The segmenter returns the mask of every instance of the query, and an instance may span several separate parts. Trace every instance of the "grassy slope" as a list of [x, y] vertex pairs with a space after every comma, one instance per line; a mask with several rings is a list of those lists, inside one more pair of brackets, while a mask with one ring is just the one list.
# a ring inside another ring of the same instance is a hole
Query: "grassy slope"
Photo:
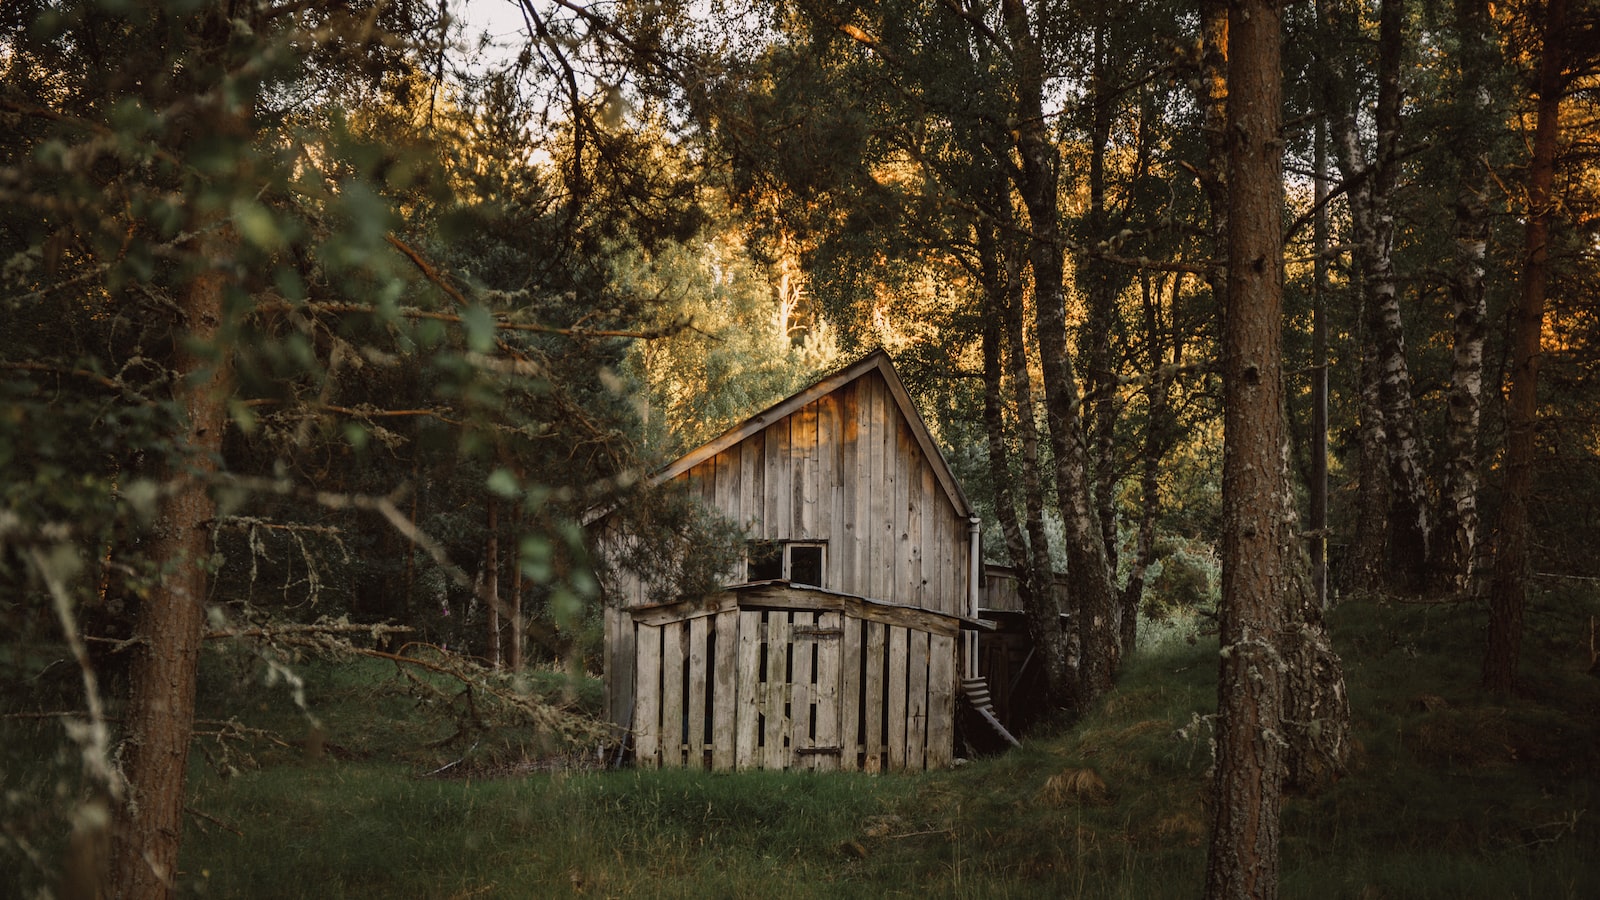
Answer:
[[[1033, 739], [1020, 751], [946, 772], [912, 776], [693, 773], [619, 771], [469, 780], [418, 779], [442, 752], [415, 750], [438, 733], [411, 723], [405, 701], [374, 701], [360, 674], [308, 681], [307, 694], [333, 746], [366, 756], [341, 759], [269, 748], [227, 780], [197, 763], [190, 807], [198, 812], [186, 837], [184, 891], [211, 896], [482, 897], [607, 896], [782, 897], [973, 896], [1196, 897], [1203, 872], [1208, 728], [1195, 718], [1214, 706], [1214, 641], [1169, 641], [1134, 660], [1101, 710], [1069, 731]], [[1548, 596], [1530, 615], [1527, 696], [1499, 705], [1474, 691], [1482, 616], [1462, 606], [1346, 604], [1334, 623], [1347, 666], [1359, 747], [1349, 775], [1317, 796], [1290, 798], [1285, 810], [1284, 895], [1290, 897], [1599, 897], [1600, 679], [1587, 675], [1589, 619], [1600, 603]], [[284, 730], [300, 727], [281, 690], [265, 695], [242, 714]]]

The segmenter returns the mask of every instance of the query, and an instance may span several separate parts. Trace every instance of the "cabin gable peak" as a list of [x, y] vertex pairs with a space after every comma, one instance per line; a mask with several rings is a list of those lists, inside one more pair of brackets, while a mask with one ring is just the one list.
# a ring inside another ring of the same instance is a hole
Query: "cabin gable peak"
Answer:
[[896, 407], [908, 425], [944, 494], [959, 515], [970, 518], [975, 513], [895, 368], [888, 352], [880, 347], [860, 359], [820, 379], [809, 386], [740, 422], [656, 472], [652, 479], [655, 483], [664, 483], [689, 471], [697, 465], [781, 421], [788, 416], [823, 397], [873, 373], [881, 376]]

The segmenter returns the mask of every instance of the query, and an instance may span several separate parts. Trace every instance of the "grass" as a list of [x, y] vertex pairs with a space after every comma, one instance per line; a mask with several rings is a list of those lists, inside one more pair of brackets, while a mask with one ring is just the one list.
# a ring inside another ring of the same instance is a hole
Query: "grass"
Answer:
[[[447, 690], [395, 690], [404, 679], [383, 663], [300, 664], [304, 709], [284, 681], [268, 686], [258, 662], [208, 655], [203, 700], [211, 712], [289, 739], [203, 740], [194, 759], [180, 893], [208, 897], [980, 897], [1191, 898], [1204, 879], [1209, 710], [1215, 705], [1215, 640], [1171, 627], [1152, 636], [1096, 711], [1071, 727], [1029, 737], [1023, 749], [942, 772], [900, 775], [578, 770], [495, 778], [506, 759], [547, 750], [532, 729], [492, 729], [452, 741], [461, 701]], [[1349, 602], [1333, 618], [1354, 712], [1356, 750], [1347, 775], [1314, 795], [1287, 797], [1283, 812], [1283, 896], [1301, 898], [1571, 898], [1599, 896], [1600, 680], [1588, 674], [1590, 617], [1600, 614], [1594, 595], [1546, 593], [1529, 612], [1524, 694], [1501, 702], [1476, 690], [1484, 612], [1474, 606]], [[593, 704], [595, 687], [541, 672], [524, 688]], [[462, 777], [420, 777], [452, 759]], [[71, 763], [57, 753], [45, 769], [58, 773]], [[8, 791], [24, 783], [5, 773]]]

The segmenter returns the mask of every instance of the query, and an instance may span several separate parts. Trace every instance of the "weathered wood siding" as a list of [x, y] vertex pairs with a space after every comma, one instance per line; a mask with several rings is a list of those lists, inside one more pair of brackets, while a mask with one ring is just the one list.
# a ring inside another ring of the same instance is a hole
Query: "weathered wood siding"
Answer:
[[[981, 584], [979, 606], [981, 610], [1025, 613], [1018, 589], [1018, 579], [1015, 569], [1005, 566], [989, 565], [984, 567], [984, 576]], [[1068, 579], [1057, 573], [1053, 587], [1059, 609], [1064, 612], [1070, 609], [1068, 602]]]
[[[626, 576], [609, 588], [605, 627], [608, 712], [612, 722], [632, 728], [640, 763], [738, 768], [919, 768], [948, 765], [952, 751], [957, 642], [954, 630], [820, 611], [691, 609], [672, 622], [634, 614], [652, 602], [639, 580]], [[824, 590], [946, 616], [967, 614], [968, 512], [942, 460], [930, 459], [926, 431], [903, 412], [904, 388], [877, 368], [870, 368], [802, 404], [776, 407], [771, 421], [750, 419], [713, 454], [686, 457], [672, 479], [745, 530], [749, 539], [822, 543]], [[729, 584], [743, 581], [743, 571], [727, 573]]]
[[[775, 422], [676, 477], [713, 508], [747, 529], [751, 539], [825, 542], [825, 588], [950, 614], [965, 614], [967, 566], [967, 520], [950, 501], [882, 377], [873, 371]], [[615, 587], [620, 606], [633, 607], [647, 603], [642, 585], [630, 579]]]
[[954, 741], [956, 622], [847, 601], [818, 592], [815, 603], [797, 608], [773, 597], [723, 595], [719, 604], [683, 604], [630, 611], [638, 700], [632, 724], [636, 759], [641, 766], [734, 769], [890, 770], [940, 768], [950, 765]]

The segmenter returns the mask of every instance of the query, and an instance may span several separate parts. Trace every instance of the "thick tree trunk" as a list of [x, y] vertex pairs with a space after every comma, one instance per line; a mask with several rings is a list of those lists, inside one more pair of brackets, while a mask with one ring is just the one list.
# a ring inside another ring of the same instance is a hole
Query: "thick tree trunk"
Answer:
[[174, 442], [185, 450], [184, 468], [170, 473], [171, 489], [162, 499], [149, 557], [162, 567], [157, 585], [141, 603], [135, 628], [128, 708], [124, 716], [123, 768], [131, 792], [128, 801], [118, 812], [114, 836], [111, 894], [123, 899], [167, 897], [177, 872], [187, 765], [193, 728], [197, 669], [204, 628], [211, 532], [216, 511], [207, 478], [217, 471], [228, 416], [225, 407], [228, 367], [214, 356], [223, 319], [224, 273], [232, 242], [223, 232], [202, 229], [193, 255], [206, 268], [195, 275], [178, 297], [182, 332], [176, 336], [174, 366], [175, 401], [183, 408], [185, 433]]
[[1287, 469], [1281, 346], [1282, 294], [1281, 217], [1282, 213], [1280, 11], [1272, 0], [1236, 0], [1229, 7], [1228, 123], [1229, 129], [1229, 227], [1227, 292], [1223, 350], [1225, 448], [1223, 479], [1223, 587], [1215, 776], [1206, 881], [1207, 898], [1272, 898], [1278, 894], [1279, 809], [1285, 760], [1280, 729], [1284, 708], [1279, 641], [1284, 628], [1284, 598], [1290, 594], [1295, 537]]
[[1455, 8], [1461, 60], [1458, 95], [1460, 126], [1452, 136], [1451, 149], [1457, 172], [1457, 192], [1454, 213], [1455, 250], [1450, 282], [1453, 323], [1453, 355], [1439, 502], [1429, 568], [1434, 589], [1453, 593], [1470, 590], [1479, 526], [1477, 465], [1486, 320], [1485, 261], [1489, 231], [1487, 150], [1491, 101], [1486, 77], [1495, 65], [1496, 50], [1490, 36], [1487, 0], [1457, 0]]
[[1529, 554], [1529, 508], [1533, 484], [1538, 416], [1537, 391], [1545, 301], [1550, 270], [1548, 250], [1561, 96], [1564, 89], [1563, 61], [1568, 0], [1548, 0], [1538, 80], [1538, 97], [1529, 173], [1524, 272], [1512, 326], [1510, 388], [1507, 404], [1506, 480], [1498, 524], [1498, 533], [1490, 597], [1490, 613], [1482, 678], [1484, 687], [1498, 694], [1509, 694], [1517, 685]]
[[1055, 476], [1069, 572], [1074, 583], [1073, 614], [1079, 639], [1080, 703], [1088, 704], [1111, 686], [1116, 653], [1115, 596], [1090, 489], [1087, 456], [1078, 408], [1079, 396], [1066, 335], [1063, 244], [1060, 226], [1059, 191], [1060, 153], [1050, 139], [1043, 111], [1044, 65], [1022, 0], [1004, 0], [1001, 12], [1018, 60], [1016, 146], [1021, 159], [1017, 188], [1028, 211], [1031, 230], [1030, 252], [1037, 328], [1051, 443], [1055, 456]]

